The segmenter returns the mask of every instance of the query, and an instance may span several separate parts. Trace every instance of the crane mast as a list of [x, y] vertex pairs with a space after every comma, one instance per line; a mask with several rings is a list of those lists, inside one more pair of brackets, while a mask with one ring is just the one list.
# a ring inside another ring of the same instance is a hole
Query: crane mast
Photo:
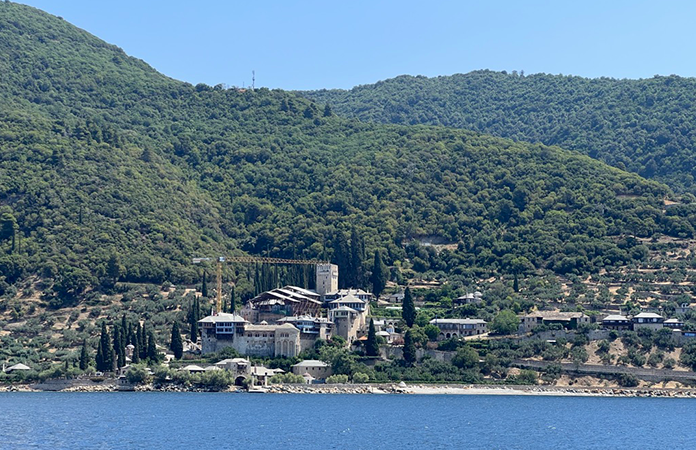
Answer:
[[217, 276], [216, 309], [216, 315], [222, 311], [222, 264], [226, 262], [235, 263], [257, 263], [280, 264], [314, 265], [321, 264], [328, 264], [328, 261], [316, 260], [306, 260], [290, 259], [266, 257], [243, 256], [241, 257], [223, 257], [222, 256], [215, 258], [205, 257], [193, 258], [192, 261], [195, 264], [211, 261], [215, 259], [217, 263]]

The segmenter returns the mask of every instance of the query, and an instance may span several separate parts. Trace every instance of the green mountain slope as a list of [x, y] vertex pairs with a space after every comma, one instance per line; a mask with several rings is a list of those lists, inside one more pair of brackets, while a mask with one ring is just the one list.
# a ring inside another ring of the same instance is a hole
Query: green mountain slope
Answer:
[[537, 74], [526, 76], [487, 71], [433, 78], [404, 76], [348, 90], [326, 90], [301, 93], [309, 98], [328, 104], [339, 114], [367, 121], [385, 123], [441, 125], [468, 129], [511, 139], [559, 146], [578, 151], [617, 167], [665, 182], [676, 190], [696, 193], [696, 151], [696, 79], [673, 76], [638, 80], [594, 79], [556, 75]]
[[[294, 94], [264, 89], [242, 91], [182, 83], [162, 76], [137, 59], [56, 18], [29, 7], [0, 2], [0, 70], [0, 139], [0, 290], [14, 295], [11, 285], [38, 274], [61, 296], [77, 296], [87, 285], [114, 281], [191, 282], [198, 276], [190, 264], [190, 257], [243, 252], [285, 257], [325, 257], [341, 260], [334, 248], [354, 230], [365, 243], [367, 256], [375, 249], [383, 249], [388, 263], [451, 277], [537, 268], [583, 273], [642, 259], [646, 249], [630, 236], [648, 237], [657, 233], [693, 236], [696, 217], [690, 204], [663, 211], [663, 200], [670, 189], [572, 152], [439, 127], [368, 124], [334, 117], [330, 112]], [[439, 254], [431, 247], [403, 244], [426, 239], [453, 244]]]

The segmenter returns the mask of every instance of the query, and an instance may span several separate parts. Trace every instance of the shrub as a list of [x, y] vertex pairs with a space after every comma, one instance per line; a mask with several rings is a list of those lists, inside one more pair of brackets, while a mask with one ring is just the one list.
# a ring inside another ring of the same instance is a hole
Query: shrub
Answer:
[[619, 375], [618, 380], [617, 380], [620, 386], [625, 387], [634, 387], [638, 386], [639, 382], [639, 381], [634, 375], [630, 374], [623, 373]]
[[196, 384], [211, 390], [217, 391], [226, 389], [234, 382], [233, 375], [229, 372], [225, 370], [211, 370], [196, 375]]
[[518, 376], [509, 377], [508, 381], [513, 384], [528, 385], [536, 385], [538, 381], [538, 377], [536, 372], [532, 370], [523, 369]]
[[136, 384], [145, 384], [149, 383], [151, 379], [151, 375], [150, 375], [146, 365], [142, 364], [133, 364], [130, 368], [126, 374], [126, 378], [129, 383]]
[[295, 374], [288, 372], [287, 373], [277, 374], [271, 377], [270, 380], [271, 384], [303, 384], [306, 380], [300, 375]]
[[365, 383], [369, 382], [370, 377], [366, 373], [360, 372], [358, 372], [353, 374], [353, 382], [356, 383]]
[[348, 383], [349, 379], [348, 375], [341, 374], [337, 374], [335, 375], [329, 376], [326, 380], [327, 385], [328, 384], [343, 384]]

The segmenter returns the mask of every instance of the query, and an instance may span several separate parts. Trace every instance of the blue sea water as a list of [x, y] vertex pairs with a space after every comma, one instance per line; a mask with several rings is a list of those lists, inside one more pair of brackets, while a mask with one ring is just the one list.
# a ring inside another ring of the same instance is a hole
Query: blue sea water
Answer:
[[299, 449], [307, 450], [344, 449], [651, 449], [696, 449], [696, 400], [680, 399], [504, 396], [388, 395], [292, 395], [204, 393], [1, 393], [0, 398], [0, 448], [5, 449]]

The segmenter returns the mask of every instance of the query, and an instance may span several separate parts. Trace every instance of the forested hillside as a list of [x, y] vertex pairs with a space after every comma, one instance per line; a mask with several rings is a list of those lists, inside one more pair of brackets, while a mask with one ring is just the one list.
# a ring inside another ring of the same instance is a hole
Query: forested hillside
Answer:
[[677, 191], [696, 193], [696, 151], [696, 79], [673, 76], [638, 80], [592, 79], [570, 76], [538, 74], [523, 76], [516, 73], [476, 71], [470, 73], [432, 78], [404, 76], [348, 90], [325, 90], [301, 93], [309, 98], [329, 104], [340, 115], [372, 122], [404, 124], [429, 124], [468, 129], [520, 141], [537, 142], [578, 151], [617, 167], [664, 182]]
[[[199, 276], [190, 263], [190, 257], [244, 252], [273, 256], [341, 259], [349, 234], [357, 235], [366, 248], [354, 249], [365, 266], [359, 281], [365, 282], [371, 253], [379, 248], [389, 265], [439, 276], [466, 277], [546, 268], [561, 273], [585, 273], [642, 260], [647, 251], [634, 236], [693, 236], [696, 218], [692, 204], [662, 210], [668, 187], [559, 148], [518, 142], [440, 127], [371, 124], [336, 117], [330, 109], [285, 91], [227, 89], [178, 82], [62, 20], [26, 6], [5, 2], [0, 3], [0, 226], [0, 292], [15, 296], [13, 285], [35, 275], [44, 280], [46, 290], [61, 299], [77, 298], [89, 286], [112, 286], [116, 281], [192, 283]], [[424, 239], [450, 245], [442, 253], [417, 244]]]

